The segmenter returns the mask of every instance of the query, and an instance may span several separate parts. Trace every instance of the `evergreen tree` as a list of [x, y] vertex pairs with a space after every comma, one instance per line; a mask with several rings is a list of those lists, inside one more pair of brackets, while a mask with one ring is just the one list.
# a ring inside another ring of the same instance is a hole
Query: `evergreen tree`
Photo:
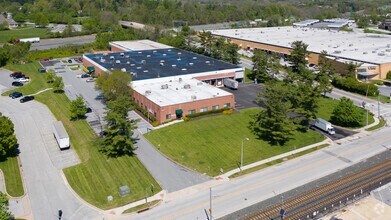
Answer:
[[248, 77], [253, 80], [255, 80], [256, 79], [258, 83], [264, 83], [273, 80], [272, 72], [277, 72], [278, 70], [278, 65], [277, 60], [273, 57], [260, 50], [256, 50], [252, 58], [253, 66], [252, 72], [250, 73]]
[[264, 91], [260, 93], [259, 100], [265, 105], [266, 109], [255, 115], [254, 120], [250, 122], [250, 127], [254, 134], [255, 134], [261, 138], [268, 141], [273, 144], [283, 145], [286, 141], [290, 140], [293, 134], [295, 127], [292, 121], [288, 115], [291, 111], [292, 106], [289, 100], [285, 95], [289, 92], [287, 87], [279, 83], [275, 83], [273, 84], [267, 84]]
[[299, 72], [301, 66], [305, 66], [304, 67], [308, 64], [308, 59], [309, 53], [307, 49], [308, 47], [308, 45], [301, 41], [294, 41], [291, 45], [292, 49], [291, 54], [289, 58], [289, 62], [290, 61], [293, 63], [292, 70], [297, 73]]
[[4, 116], [3, 117], [0, 111], [0, 155], [2, 156], [6, 155], [14, 148], [17, 143], [17, 141], [16, 137], [14, 133], [14, 126], [12, 122], [8, 117]]

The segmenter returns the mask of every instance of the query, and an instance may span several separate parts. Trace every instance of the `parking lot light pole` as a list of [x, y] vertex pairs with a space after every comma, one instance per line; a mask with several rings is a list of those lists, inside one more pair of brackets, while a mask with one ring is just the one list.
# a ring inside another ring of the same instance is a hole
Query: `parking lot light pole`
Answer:
[[243, 140], [242, 138], [241, 147], [241, 158], [240, 169], [242, 169], [243, 165], [243, 154], [244, 140], [250, 141], [249, 140], [249, 138], [244, 138]]

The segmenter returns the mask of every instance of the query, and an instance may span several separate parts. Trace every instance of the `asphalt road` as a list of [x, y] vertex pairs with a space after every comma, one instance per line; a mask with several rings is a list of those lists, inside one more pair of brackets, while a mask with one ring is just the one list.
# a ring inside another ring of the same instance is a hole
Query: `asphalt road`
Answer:
[[21, 104], [18, 99], [13, 100], [8, 97], [0, 97], [0, 112], [11, 118], [14, 124], [20, 150], [20, 157], [22, 173], [32, 210], [34, 219], [57, 219], [58, 210], [62, 209], [64, 219], [93, 219], [100, 215], [98, 212], [82, 203], [75, 197], [67, 186], [66, 186], [61, 174], [61, 167], [57, 166], [57, 158], [53, 157], [52, 152], [58, 150], [57, 156], [68, 154], [67, 151], [59, 151], [57, 144], [54, 139], [51, 130], [52, 123], [55, 119], [49, 109], [44, 105], [34, 101]]
[[61, 38], [45, 39], [41, 39], [39, 43], [33, 43], [31, 46], [30, 50], [45, 50], [55, 48], [66, 45], [71, 45], [69, 44], [76, 45], [90, 43], [95, 41], [95, 35], [85, 35], [87, 36], [82, 36], [67, 38]]
[[[134, 112], [129, 113], [130, 118], [140, 119], [140, 122], [137, 124], [138, 128], [135, 133], [135, 134], [139, 139], [136, 144], [137, 149], [135, 151], [136, 155], [152, 175], [162, 187], [164, 189], [169, 192], [172, 192], [204, 182], [209, 180], [209, 177], [190, 170], [175, 163], [165, 157], [151, 144], [145, 139], [143, 135], [147, 130], [147, 128], [152, 129], [152, 126]], [[65, 87], [64, 89], [66, 94], [70, 99], [74, 99], [78, 96], [82, 96], [88, 105], [93, 109], [93, 113], [87, 114], [87, 120], [98, 134], [100, 130], [100, 126], [93, 126], [96, 123], [91, 123], [103, 118], [105, 110], [105, 106], [102, 102], [95, 99], [99, 92], [95, 90], [95, 83], [91, 82], [87, 84], [86, 79], [78, 78], [75, 76], [82, 73], [82, 70], [74, 71], [70, 70], [69, 66], [65, 65], [61, 62], [58, 62], [55, 67], [58, 75], [63, 77]]]

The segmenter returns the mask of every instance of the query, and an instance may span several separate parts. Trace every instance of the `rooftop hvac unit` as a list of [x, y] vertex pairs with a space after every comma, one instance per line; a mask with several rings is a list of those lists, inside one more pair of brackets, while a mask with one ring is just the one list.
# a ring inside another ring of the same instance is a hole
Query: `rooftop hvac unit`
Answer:
[[164, 66], [164, 63], [160, 63], [160, 66]]
[[124, 53], [120, 53], [120, 56], [123, 57], [124, 57]]
[[378, 53], [378, 56], [385, 56], [385, 53]]
[[179, 82], [182, 82], [182, 78], [179, 78]]
[[146, 64], [146, 60], [142, 60], [141, 63], [145, 65]]
[[160, 60], [160, 63], [164, 63], [166, 61], [164, 60]]
[[390, 48], [391, 46], [391, 44], [387, 44], [387, 47]]
[[101, 59], [100, 61], [101, 63], [105, 63], [106, 60], [105, 59]]
[[180, 61], [181, 59], [182, 58], [178, 58], [177, 61]]
[[110, 56], [110, 59], [113, 60], [114, 60], [114, 56]]
[[124, 57], [128, 58], [131, 56], [127, 55]]
[[193, 57], [192, 59], [197, 59], [197, 57]]
[[122, 72], [126, 72], [126, 68], [122, 68], [121, 70]]
[[151, 94], [151, 90], [147, 90], [146, 89], [145, 94]]
[[365, 51], [364, 53], [363, 51], [363, 54], [367, 54], [369, 53]]
[[149, 71], [147, 70], [142, 71], [145, 73], [146, 73]]
[[107, 53], [102, 54], [105, 56], [106, 56], [109, 54]]
[[162, 86], [161, 84], [161, 89], [168, 89], [168, 84], [163, 84]]
[[163, 56], [167, 56], [167, 54], [162, 54]]
[[142, 51], [137, 52], [140, 54], [142, 54]]
[[376, 51], [372, 51], [372, 53], [376, 53]]
[[116, 63], [119, 64], [120, 62], [120, 60], [116, 60]]
[[183, 53], [179, 52], [176, 54], [180, 55]]
[[147, 57], [151, 57], [151, 55], [147, 55]]
[[190, 84], [185, 84], [184, 87], [184, 89], [190, 89], [191, 88]]
[[386, 52], [391, 52], [391, 49], [386, 49]]
[[339, 50], [334, 51], [335, 54], [340, 54], [342, 52]]
[[349, 44], [349, 47], [352, 47], [353, 45], [354, 44]]
[[198, 98], [194, 95], [192, 95], [191, 98], [192, 100], [196, 100]]
[[158, 51], [154, 50], [153, 53], [156, 53]]
[[136, 65], [132, 63], [132, 64], [129, 65], [132, 66], [132, 67]]
[[169, 52], [172, 50], [170, 49], [166, 50]]
[[211, 62], [209, 61], [205, 61], [205, 63], [209, 64]]
[[188, 70], [185, 68], [180, 69], [183, 71], [184, 71]]
[[173, 63], [172, 67], [176, 67], [175, 63], [174, 65]]
[[141, 67], [137, 67], [136, 69], [141, 69]]
[[195, 64], [193, 63], [189, 63], [190, 66], [193, 66]]
[[203, 85], [203, 83], [202, 82], [198, 82], [197, 85]]
[[128, 64], [130, 64], [130, 61], [125, 62]]

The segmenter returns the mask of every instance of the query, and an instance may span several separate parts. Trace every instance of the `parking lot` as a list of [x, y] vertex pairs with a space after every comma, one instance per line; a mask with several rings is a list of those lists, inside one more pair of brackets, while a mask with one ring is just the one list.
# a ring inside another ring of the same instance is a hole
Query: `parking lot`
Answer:
[[11, 82], [16, 81], [11, 77], [8, 76], [13, 72], [0, 68], [0, 94], [5, 92], [13, 88], [14, 87], [10, 85], [13, 83]]
[[237, 90], [229, 89], [231, 88], [229, 88], [224, 87], [220, 88], [231, 93], [234, 94], [235, 98], [235, 108], [239, 110], [241, 109], [257, 107], [262, 107], [262, 105], [257, 103], [256, 100], [258, 99], [258, 95], [260, 91], [262, 91], [263, 87], [264, 86], [260, 84], [248, 83], [239, 83], [239, 86]]

